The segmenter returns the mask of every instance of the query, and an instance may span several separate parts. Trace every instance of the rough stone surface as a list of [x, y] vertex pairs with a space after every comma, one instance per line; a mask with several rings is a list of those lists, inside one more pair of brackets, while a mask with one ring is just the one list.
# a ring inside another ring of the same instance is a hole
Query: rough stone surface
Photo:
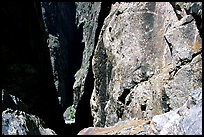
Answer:
[[202, 88], [199, 88], [193, 91], [192, 91], [188, 97], [187, 101], [178, 108], [169, 112], [159, 115], [155, 115], [151, 120], [141, 119], [136, 119], [121, 121], [116, 124], [112, 126], [101, 128], [103, 127], [92, 127], [86, 128], [82, 130], [77, 134], [80, 135], [202, 135]]
[[83, 27], [83, 41], [85, 46], [84, 49], [83, 54], [82, 63], [80, 68], [75, 75], [75, 81], [73, 86], [74, 92], [74, 105], [77, 105], [81, 98], [84, 92], [84, 88], [85, 82], [91, 62], [91, 58], [93, 54], [95, 43], [95, 38], [96, 40], [95, 34], [96, 36], [96, 30], [98, 26], [98, 19], [99, 13], [101, 10], [101, 2], [77, 2], [76, 5], [76, 17], [77, 25], [80, 26], [82, 25]]
[[165, 135], [202, 135], [202, 88], [200, 88], [195, 90], [188, 96], [188, 100], [179, 108], [173, 111], [171, 111], [161, 115], [154, 116], [152, 120], [152, 124], [154, 128], [152, 129], [156, 129], [156, 134]]
[[80, 131], [77, 135], [146, 135], [148, 134], [148, 130], [150, 121], [146, 120], [142, 120], [134, 119], [136, 120], [132, 119], [134, 120], [129, 120], [120, 122], [112, 126], [103, 128], [99, 127], [92, 127], [86, 128]]
[[79, 102], [83, 96], [85, 83], [91, 63], [91, 59], [92, 57], [95, 44], [95, 40], [96, 30], [98, 26], [98, 19], [99, 13], [101, 9], [101, 2], [63, 2], [59, 3], [51, 2], [41, 2], [43, 18], [46, 27], [47, 37], [48, 46], [50, 51], [50, 55], [56, 90], [57, 88], [60, 103], [63, 107], [64, 111], [69, 107], [72, 108], [77, 109]]
[[171, 2], [172, 5], [178, 18], [179, 19], [180, 19], [184, 16], [188, 14], [192, 15], [195, 19], [197, 22], [196, 24], [199, 30], [201, 31], [202, 29], [202, 20], [201, 22], [202, 18], [202, 2]]
[[11, 109], [8, 109], [2, 112], [2, 135], [56, 135], [56, 133], [52, 130], [46, 127], [43, 121], [37, 117], [38, 116], [28, 114], [22, 111], [16, 110], [15, 111]]
[[112, 5], [110, 13], [105, 19], [94, 54], [92, 61], [92, 67], [95, 80], [94, 83], [94, 88], [91, 99], [91, 104], [92, 114], [94, 118], [94, 126], [98, 127], [111, 126], [121, 120], [125, 120], [131, 118], [152, 118], [153, 116], [161, 114], [180, 107], [183, 101], [187, 99], [189, 92], [202, 86], [202, 64], [201, 59], [202, 41], [197, 28], [195, 20], [192, 16], [185, 14], [179, 21], [172, 5], [168, 2], [135, 2], [133, 3], [117, 2]]
[[[89, 2], [7, 2], [1, 4], [0, 13], [4, 19], [1, 22], [3, 26], [1, 30], [3, 35], [1, 39], [0, 49], [1, 79], [0, 83], [2, 92], [3, 111], [8, 108], [17, 109], [24, 112], [38, 116], [51, 128], [58, 134], [75, 134], [83, 128], [91, 126], [99, 127], [100, 132], [106, 133], [102, 127], [113, 127], [117, 132], [108, 130], [112, 134], [200, 134], [199, 122], [201, 110], [198, 106], [194, 106], [190, 102], [190, 107], [186, 105], [188, 109], [184, 107], [180, 108], [188, 98], [191, 91], [202, 88], [202, 2]], [[144, 126], [138, 127], [133, 124], [141, 120], [145, 122]], [[153, 117], [157, 127], [152, 126], [154, 123], [149, 122]], [[186, 123], [190, 123], [193, 128], [189, 129]], [[133, 119], [132, 124], [128, 124], [128, 119]], [[93, 128], [87, 131], [88, 133], [95, 132]], [[130, 127], [126, 127], [118, 123], [125, 123]], [[132, 132], [131, 125], [138, 130]], [[122, 127], [117, 131], [118, 124]], [[197, 116], [199, 119], [191, 120]], [[176, 116], [171, 120], [171, 115]], [[198, 124], [193, 125], [192, 121]], [[187, 127], [180, 127], [180, 124]], [[141, 132], [137, 129], [141, 127]], [[175, 125], [180, 128], [176, 129]], [[68, 125], [64, 123], [72, 123]]]

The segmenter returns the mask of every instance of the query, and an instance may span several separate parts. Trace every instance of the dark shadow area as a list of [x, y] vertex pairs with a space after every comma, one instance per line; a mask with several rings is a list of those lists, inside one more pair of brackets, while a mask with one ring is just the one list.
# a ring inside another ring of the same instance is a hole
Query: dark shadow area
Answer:
[[[59, 105], [58, 99], [58, 95], [56, 92], [50, 57], [49, 49], [46, 42], [48, 35], [45, 31], [45, 29], [41, 13], [41, 6], [39, 2], [6, 2], [1, 5], [0, 13], [3, 17], [1, 30], [3, 35], [0, 42], [1, 46], [0, 45], [1, 77], [0, 88], [5, 89], [10, 94], [14, 95], [23, 101], [28, 107], [25, 111], [22, 107], [22, 111], [33, 114], [41, 118], [46, 124], [50, 128], [60, 135], [75, 135], [83, 128], [93, 125], [93, 119], [91, 115], [90, 100], [94, 85], [93, 86], [94, 80], [91, 65], [90, 66], [87, 78], [85, 84], [85, 91], [77, 109], [76, 120], [76, 124], [72, 125], [65, 125], [63, 118], [63, 113], [65, 109], [73, 103], [73, 85], [75, 80], [74, 77], [75, 74], [81, 66], [84, 47], [84, 43], [82, 42], [83, 36], [83, 24], [81, 24], [78, 29], [75, 23], [76, 7], [74, 2], [52, 2], [51, 6], [46, 14], [47, 23], [46, 26], [49, 33], [55, 36], [60, 36], [59, 39], [61, 47], [62, 48], [59, 53], [60, 57], [57, 64], [63, 86], [62, 92], [60, 93], [63, 101], [63, 106]], [[102, 8], [99, 17], [99, 22], [95, 37], [95, 46], [105, 18], [109, 14], [111, 3], [102, 2]], [[93, 56], [92, 56], [90, 60], [91, 61]]]
[[[80, 101], [79, 101], [76, 113], [76, 123], [73, 125], [72, 130], [73, 135], [75, 135], [81, 130], [84, 128], [91, 127], [93, 126], [93, 118], [91, 114], [90, 101], [91, 96], [93, 91], [94, 85], [94, 77], [92, 69], [92, 63], [93, 53], [89, 61], [90, 63], [89, 70], [85, 81], [84, 92], [84, 93]], [[107, 2], [102, 2], [101, 9], [98, 19], [98, 26], [96, 30], [95, 38], [94, 49], [95, 49], [102, 26], [103, 26], [104, 20], [106, 18], [110, 11], [111, 5], [111, 3]], [[79, 29], [79, 31], [81, 35], [78, 36], [79, 39], [76, 41], [81, 42], [83, 38], [83, 28], [82, 28], [84, 24], [80, 24]], [[79, 44], [83, 44], [85, 43], [81, 43]]]
[[108, 15], [110, 13], [111, 5], [116, 2], [102, 2], [101, 5], [101, 10], [99, 14], [98, 21], [98, 26], [96, 30], [95, 38], [95, 42], [94, 46], [95, 44], [94, 48], [94, 50], [96, 46], [98, 41], [99, 35], [101, 31], [101, 29], [103, 25], [105, 19]]
[[50, 4], [47, 2], [43, 2], [42, 4], [45, 9], [45, 21], [47, 29], [47, 33], [51, 34], [55, 36], [58, 36], [60, 45], [59, 52], [57, 52], [55, 64], [56, 69], [58, 73], [59, 81], [59, 91], [58, 96], [62, 97], [61, 98], [62, 105], [63, 109], [63, 111], [65, 111], [67, 107], [72, 105], [73, 103], [73, 85], [75, 80], [74, 76], [81, 66], [84, 47], [85, 47], [83, 41], [82, 43], [83, 35], [83, 24], [81, 24], [78, 29], [75, 23], [76, 10], [76, 6], [74, 2], [53, 2]]
[[91, 114], [91, 112], [90, 101], [94, 85], [94, 78], [92, 70], [92, 67], [89, 67], [89, 69], [87, 77], [85, 81], [85, 84], [84, 93], [80, 101], [79, 101], [76, 113], [76, 134], [81, 130], [84, 128], [90, 127], [93, 126], [93, 118]]
[[125, 104], [125, 100], [127, 96], [130, 92], [130, 89], [124, 89], [124, 90], [121, 95], [121, 96], [118, 97], [118, 100], [122, 102], [124, 104]]
[[53, 82], [53, 77], [49, 54], [49, 50], [46, 43], [43, 30], [42, 25], [40, 21], [41, 15], [36, 12], [42, 13], [41, 12], [40, 4], [36, 2], [5, 2], [1, 4], [1, 9], [0, 13], [3, 17], [1, 30], [3, 35], [1, 41], [0, 53], [1, 59], [1, 88], [5, 89], [9, 93], [16, 96], [24, 102], [28, 106], [28, 110], [21, 110], [31, 114], [37, 115], [44, 120], [48, 127], [56, 131], [56, 133], [61, 133], [64, 124], [63, 115], [62, 117], [63, 112], [62, 109], [58, 103], [56, 92]]

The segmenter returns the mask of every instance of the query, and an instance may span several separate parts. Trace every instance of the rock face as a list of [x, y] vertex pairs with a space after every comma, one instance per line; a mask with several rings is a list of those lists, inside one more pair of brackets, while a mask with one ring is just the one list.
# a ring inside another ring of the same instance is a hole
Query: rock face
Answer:
[[[89, 121], [93, 121], [87, 117], [91, 117], [90, 106], [89, 101], [82, 101], [85, 100], [90, 100], [90, 98], [93, 86], [89, 89], [89, 84], [85, 86], [85, 82], [88, 82], [91, 76], [91, 75], [87, 73], [92, 73], [91, 68], [91, 61], [95, 44], [96, 34], [96, 30], [98, 27], [98, 17], [101, 10], [101, 2], [62, 2], [58, 3], [52, 2], [41, 2], [42, 13], [44, 22], [46, 27], [47, 41], [50, 52], [50, 55], [54, 78], [56, 88], [58, 92], [59, 101], [63, 108], [64, 112], [63, 116], [64, 116], [65, 123], [71, 124], [77, 122], [81, 123], [83, 126], [84, 116]], [[74, 113], [74, 117], [70, 118], [67, 110], [72, 109]], [[87, 109], [85, 115], [80, 113], [79, 112], [82, 106]], [[81, 105], [80, 101], [85, 103]]]
[[2, 112], [2, 135], [56, 135], [56, 133], [52, 130], [46, 127], [43, 121], [37, 117], [33, 115], [27, 114], [25, 112], [17, 110], [8, 109]]
[[[75, 134], [82, 129], [88, 127], [99, 127], [84, 130], [81, 134], [200, 134], [202, 129], [198, 128], [199, 123], [202, 112], [199, 106], [189, 107], [189, 102], [183, 106], [186, 100], [190, 100], [188, 96], [190, 92], [202, 88], [202, 2], [97, 2], [27, 2], [23, 3], [9, 2], [1, 4], [0, 13], [3, 17], [2, 24], [2, 35], [0, 49], [1, 76], [0, 87], [2, 91], [2, 114], [9, 115], [8, 117], [19, 121], [20, 118], [25, 116], [32, 117], [31, 114], [43, 120], [48, 127], [52, 129], [58, 134]], [[37, 127], [33, 134], [43, 134]], [[23, 113], [26, 112], [19, 118], [17, 113]], [[108, 133], [103, 129], [103, 127], [107, 127]], [[189, 127], [186, 123], [193, 127], [191, 131]], [[12, 112], [5, 110], [13, 108]], [[198, 118], [193, 121], [194, 117]], [[127, 121], [132, 118], [131, 122]], [[20, 132], [24, 135], [24, 131]], [[14, 134], [18, 134], [16, 130]], [[179, 129], [174, 126], [180, 127]]]
[[202, 90], [203, 89], [199, 88], [193, 91], [192, 91], [187, 100], [181, 107], [169, 112], [159, 115], [154, 116], [151, 120], [146, 120], [138, 119], [121, 121], [114, 125], [115, 126], [103, 127], [105, 128], [99, 127], [92, 127], [86, 128], [82, 130], [77, 134], [80, 135], [202, 135]]
[[152, 120], [152, 126], [156, 134], [165, 135], [202, 135], [202, 88], [199, 88], [190, 93], [186, 102], [179, 108], [161, 115], [154, 116]]
[[97, 43], [92, 62], [92, 67], [95, 80], [94, 83], [94, 88], [91, 99], [91, 104], [92, 114], [94, 118], [94, 126], [98, 127], [111, 126], [121, 120], [126, 120], [130, 118], [146, 118], [150, 119], [156, 115], [161, 114], [180, 107], [187, 98], [190, 91], [202, 87], [202, 60], [201, 52], [202, 46], [202, 41], [197, 28], [195, 20], [193, 16], [186, 14], [179, 20], [175, 13], [174, 9], [170, 3], [166, 2], [149, 2], [119, 3], [117, 2], [112, 5], [110, 13], [105, 20]]

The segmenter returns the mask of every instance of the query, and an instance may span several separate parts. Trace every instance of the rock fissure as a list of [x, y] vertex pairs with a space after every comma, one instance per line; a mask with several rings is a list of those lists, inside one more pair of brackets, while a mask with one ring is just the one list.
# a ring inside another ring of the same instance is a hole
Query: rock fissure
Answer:
[[201, 122], [202, 113], [201, 109], [202, 93], [202, 39], [201, 35], [202, 23], [202, 2], [196, 2], [82, 2], [30, 2], [22, 3], [11, 2], [3, 3], [0, 14], [6, 19], [1, 21], [5, 27], [2, 28], [3, 37], [0, 49], [1, 62], [3, 70], [1, 79], [2, 101], [2, 134], [52, 135], [101, 134], [124, 134], [139, 135], [162, 134], [201, 134], [202, 130]]
[[169, 72], [170, 76], [170, 79], [174, 79], [173, 78], [177, 73], [179, 70], [183, 68], [183, 66], [184, 66], [192, 62], [193, 59], [200, 55], [202, 55], [202, 50], [196, 53], [192, 54], [192, 58], [190, 60], [186, 59], [181, 59], [179, 60], [180, 64], [173, 69], [173, 70]]
[[166, 36], [164, 36], [164, 38], [169, 48], [171, 55], [171, 57], [173, 53], [172, 52], [173, 45], [167, 40]]

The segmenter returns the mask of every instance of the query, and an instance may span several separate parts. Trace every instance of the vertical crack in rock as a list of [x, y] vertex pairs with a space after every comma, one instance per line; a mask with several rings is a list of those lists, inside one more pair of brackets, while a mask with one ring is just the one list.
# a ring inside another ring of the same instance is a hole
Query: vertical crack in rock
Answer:
[[172, 57], [172, 51], [173, 45], [169, 42], [165, 36], [164, 37], [164, 38], [168, 45], [170, 50], [171, 55]]
[[74, 76], [80, 67], [82, 63], [82, 55], [84, 48], [84, 42], [82, 41], [83, 37], [83, 22], [77, 28], [77, 24], [75, 24], [76, 10], [76, 6], [74, 2], [65, 2], [57, 3], [41, 2], [42, 8], [43, 17], [46, 28], [47, 35], [49, 36], [47, 42], [48, 40], [48, 46], [50, 50], [50, 55], [53, 71], [55, 82], [56, 89], [58, 93], [59, 101], [64, 110], [69, 106], [73, 104], [73, 92]]
[[93, 118], [91, 114], [90, 101], [91, 96], [93, 89], [94, 83], [94, 79], [92, 69], [92, 67], [89, 67], [89, 69], [85, 82], [84, 93], [81, 99], [78, 104], [76, 112], [76, 134], [81, 130], [84, 128], [93, 126]]
[[[90, 100], [94, 86], [94, 77], [92, 69], [92, 64], [93, 52], [92, 54], [89, 60], [90, 64], [87, 76], [86, 77], [84, 87], [84, 92], [77, 106], [76, 113], [76, 122], [75, 126], [76, 126], [77, 133], [82, 129], [86, 127], [93, 126], [93, 118], [91, 114], [90, 101]], [[94, 47], [93, 51], [95, 50], [96, 45], [98, 41], [98, 39], [101, 29], [103, 25], [104, 20], [109, 13], [111, 5], [111, 3], [102, 2], [101, 5], [101, 9], [98, 16], [98, 25], [95, 32], [94, 43]]]
[[[97, 77], [97, 79], [95, 79], [95, 84], [96, 82], [99, 83], [95, 85], [99, 85], [97, 87], [93, 87], [93, 89], [96, 88], [96, 90], [100, 90], [98, 91], [98, 98], [99, 96], [98, 103], [100, 104], [99, 106], [100, 108], [98, 109], [99, 113], [103, 114], [104, 115], [100, 115], [100, 119], [97, 124], [94, 124], [94, 126], [99, 126], [103, 127], [105, 125], [106, 115], [104, 109], [105, 109], [106, 101], [108, 97], [107, 92], [108, 88], [107, 86], [110, 80], [110, 78], [112, 67], [111, 62], [109, 62], [108, 57], [106, 53], [105, 49], [103, 46], [103, 40], [101, 40], [102, 26], [103, 28], [105, 18], [109, 15], [112, 3], [106, 2], [102, 2], [101, 6], [101, 10], [99, 15], [98, 26], [95, 38], [95, 53], [94, 53], [92, 58], [97, 54], [99, 54], [100, 58], [96, 63], [102, 64], [100, 68], [96, 68], [93, 66], [97, 64], [93, 64], [90, 65], [95, 69], [99, 69], [98, 71], [94, 70], [94, 77]], [[92, 64], [93, 63], [93, 58], [92, 60]], [[100, 73], [101, 74], [96, 74], [96, 73]], [[100, 82], [100, 83], [97, 82], [101, 81]], [[96, 46], [99, 45], [101, 46]]]

